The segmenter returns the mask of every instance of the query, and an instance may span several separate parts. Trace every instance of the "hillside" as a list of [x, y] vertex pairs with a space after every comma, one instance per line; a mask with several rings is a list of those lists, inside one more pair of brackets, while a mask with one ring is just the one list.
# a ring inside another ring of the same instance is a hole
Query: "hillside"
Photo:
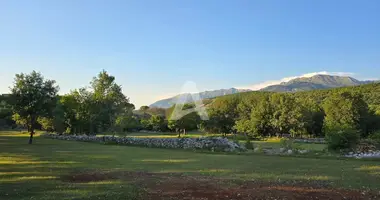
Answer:
[[277, 85], [272, 85], [261, 89], [261, 91], [284, 92], [288, 92], [305, 91], [319, 89], [334, 88], [338, 87], [355, 86], [370, 83], [373, 81], [360, 81], [351, 77], [338, 76], [324, 75], [317, 75], [310, 77], [305, 77], [293, 79], [287, 82], [282, 83]]
[[[379, 113], [380, 114], [380, 82], [375, 82], [373, 83], [363, 84], [355, 86], [339, 87], [333, 88], [312, 90], [296, 92], [292, 93], [296, 98], [307, 99], [312, 99], [320, 103], [327, 97], [332, 93], [343, 92], [349, 92], [360, 93], [363, 97], [364, 101], [371, 107], [378, 107]], [[214, 102], [218, 100], [222, 100], [237, 99], [238, 102], [246, 101], [249, 105], [256, 101], [251, 99], [258, 99], [263, 96], [269, 95], [274, 92], [262, 91], [252, 91], [250, 92], [241, 93], [220, 97], [215, 98]]]
[[[306, 91], [322, 89], [335, 88], [352, 86], [356, 86], [375, 82], [373, 81], [360, 81], [354, 78], [345, 76], [318, 75], [317, 75], [310, 77], [295, 78], [289, 81], [281, 83], [277, 85], [272, 85], [264, 88], [259, 91], [278, 92], [291, 92]], [[175, 96], [171, 98], [160, 100], [150, 105], [150, 107], [166, 108], [170, 107], [176, 103], [187, 103], [193, 101], [189, 93]], [[201, 100], [214, 98], [216, 97], [234, 94], [251, 91], [252, 90], [242, 90], [234, 88], [224, 89], [211, 91], [207, 91], [198, 93]]]
[[[192, 97], [190, 93], [184, 93], [186, 94], [181, 94], [173, 97], [171, 98], [160, 100], [150, 105], [150, 107], [167, 108], [168, 108], [177, 103], [186, 103], [191, 102], [193, 101]], [[229, 88], [231, 89], [224, 89], [209, 91], [202, 92], [196, 94], [199, 94], [200, 100], [208, 99], [226, 95], [234, 94], [242, 92], [247, 92], [251, 90], [242, 90], [234, 88]]]

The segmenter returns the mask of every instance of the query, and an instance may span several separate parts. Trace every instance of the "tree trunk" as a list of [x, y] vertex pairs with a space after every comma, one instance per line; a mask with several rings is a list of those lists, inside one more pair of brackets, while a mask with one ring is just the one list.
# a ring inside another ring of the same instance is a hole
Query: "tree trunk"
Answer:
[[178, 133], [178, 138], [181, 138], [181, 130], [179, 130]]
[[186, 129], [182, 130], [184, 131], [183, 134], [186, 135]]
[[33, 129], [30, 133], [29, 143], [27, 144], [32, 144], [34, 132]]
[[36, 123], [36, 117], [32, 116], [31, 115], [30, 123], [30, 127], [29, 125], [30, 129], [30, 134], [29, 143], [27, 144], [32, 144], [33, 140], [34, 131], [35, 127], [34, 126]]

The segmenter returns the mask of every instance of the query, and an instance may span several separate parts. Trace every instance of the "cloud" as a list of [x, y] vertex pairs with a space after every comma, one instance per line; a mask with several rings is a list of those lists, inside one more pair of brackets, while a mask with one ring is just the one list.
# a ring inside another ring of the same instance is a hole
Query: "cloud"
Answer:
[[271, 85], [275, 85], [292, 80], [298, 78], [311, 77], [317, 75], [326, 75], [345, 76], [353, 76], [356, 74], [349, 72], [332, 72], [323, 71], [319, 72], [314, 72], [305, 74], [298, 76], [287, 77], [283, 78], [280, 80], [273, 80], [267, 81], [249, 86], [243, 87], [235, 87], [239, 89], [244, 89], [259, 90], [266, 87]]

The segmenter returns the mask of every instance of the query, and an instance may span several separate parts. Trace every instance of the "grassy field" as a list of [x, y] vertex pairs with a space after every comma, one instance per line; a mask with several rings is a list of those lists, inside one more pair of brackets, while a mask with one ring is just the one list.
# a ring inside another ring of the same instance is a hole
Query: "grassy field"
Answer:
[[347, 188], [380, 190], [380, 161], [346, 160], [319, 159], [257, 155], [230, 155], [206, 153], [198, 153], [187, 151], [133, 147], [66, 141], [53, 140], [36, 137], [33, 145], [27, 145], [27, 135], [14, 132], [0, 132], [0, 199], [135, 199], [139, 199], [144, 192], [132, 182], [132, 178], [121, 178], [89, 180], [85, 181], [72, 181], [76, 174], [81, 174], [91, 172], [118, 172], [122, 171], [137, 172], [162, 173], [209, 176], [234, 180], [251, 180], [297, 182], [314, 182], [328, 185], [335, 188]]

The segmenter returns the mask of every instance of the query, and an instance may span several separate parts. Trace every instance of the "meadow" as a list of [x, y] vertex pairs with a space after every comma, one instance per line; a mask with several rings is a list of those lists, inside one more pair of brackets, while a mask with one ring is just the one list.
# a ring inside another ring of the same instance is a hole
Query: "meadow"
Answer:
[[[201, 193], [213, 199], [223, 199], [212, 195], [219, 195], [223, 191], [230, 195], [236, 192], [238, 187], [243, 199], [244, 194], [248, 196], [247, 187], [257, 188], [256, 192], [248, 195], [261, 195], [259, 191], [264, 194], [265, 188], [272, 188], [270, 194], [275, 196], [290, 195], [288, 199], [302, 199], [302, 195], [315, 195], [328, 198], [334, 195], [356, 195], [364, 199], [380, 190], [380, 165], [379, 161], [346, 159], [322, 159], [279, 156], [255, 155], [251, 154], [243, 155], [236, 155], [216, 153], [203, 153], [181, 150], [159, 149], [100, 144], [70, 141], [62, 141], [43, 138], [36, 136], [34, 145], [26, 145], [28, 135], [17, 132], [2, 131], [0, 135], [0, 199], [148, 199], [167, 199], [175, 193], [165, 197], [165, 191], [177, 192], [182, 195], [192, 195]], [[267, 196], [257, 196], [251, 199], [265, 199]], [[228, 193], [226, 188], [233, 189], [233, 193]], [[300, 196], [291, 196], [299, 193]], [[162, 196], [157, 198], [159, 192]], [[248, 186], [242, 189], [242, 185]]]

